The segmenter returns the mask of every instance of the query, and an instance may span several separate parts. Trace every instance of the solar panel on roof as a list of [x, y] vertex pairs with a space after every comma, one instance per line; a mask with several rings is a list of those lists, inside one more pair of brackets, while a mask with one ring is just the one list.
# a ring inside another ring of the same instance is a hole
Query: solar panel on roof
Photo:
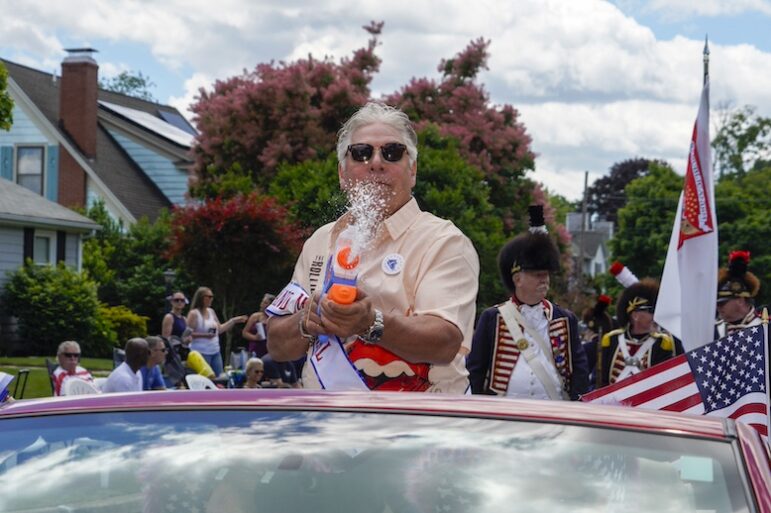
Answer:
[[196, 131], [184, 117], [177, 113], [158, 110], [159, 115], [168, 123], [189, 133], [194, 136], [197, 135]]
[[163, 120], [148, 113], [100, 100], [98, 103], [102, 106], [111, 111], [176, 144], [186, 147], [191, 147], [193, 143], [193, 135]]

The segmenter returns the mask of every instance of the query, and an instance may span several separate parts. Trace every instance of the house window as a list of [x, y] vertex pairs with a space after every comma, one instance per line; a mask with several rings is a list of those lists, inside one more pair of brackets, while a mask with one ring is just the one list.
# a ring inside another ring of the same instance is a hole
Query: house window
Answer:
[[16, 175], [18, 184], [38, 194], [43, 195], [44, 146], [24, 146], [17, 148]]
[[51, 231], [35, 230], [34, 234], [33, 249], [33, 253], [32, 257], [35, 264], [40, 265], [48, 265], [56, 263], [56, 233]]

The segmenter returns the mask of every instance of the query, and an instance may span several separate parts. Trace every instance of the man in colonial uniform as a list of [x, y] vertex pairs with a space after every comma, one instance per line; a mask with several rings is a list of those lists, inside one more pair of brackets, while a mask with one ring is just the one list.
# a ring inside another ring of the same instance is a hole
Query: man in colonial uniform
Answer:
[[754, 299], [760, 290], [760, 281], [754, 274], [748, 271], [750, 256], [749, 251], [733, 251], [729, 256], [728, 268], [720, 268], [718, 275], [717, 309], [718, 317], [715, 333], [715, 338], [720, 338], [747, 327], [761, 325], [761, 320], [754, 306]]
[[505, 302], [485, 310], [479, 318], [467, 364], [473, 393], [498, 395], [519, 398], [563, 400], [576, 399], [588, 390], [588, 365], [578, 332], [577, 320], [574, 314], [545, 299], [550, 281], [550, 273], [559, 270], [559, 251], [544, 227], [542, 206], [530, 207], [530, 230], [507, 243], [497, 257], [503, 284], [512, 297]]
[[604, 386], [624, 379], [683, 352], [682, 343], [668, 334], [659, 332], [653, 320], [653, 314], [658, 292], [658, 285], [656, 281], [648, 278], [640, 281], [626, 288], [619, 298], [616, 308], [617, 321], [621, 327], [604, 335], [601, 343], [602, 349], [600, 385]]

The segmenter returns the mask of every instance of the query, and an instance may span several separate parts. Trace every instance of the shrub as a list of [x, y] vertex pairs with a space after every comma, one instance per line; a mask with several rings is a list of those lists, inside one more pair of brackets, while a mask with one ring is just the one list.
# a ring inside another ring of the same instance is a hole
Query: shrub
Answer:
[[61, 263], [57, 266], [35, 266], [29, 259], [24, 266], [9, 276], [10, 280], [6, 285], [3, 300], [10, 314], [18, 318], [19, 334], [24, 343], [23, 352], [29, 354], [54, 354], [59, 343], [65, 340], [75, 340], [81, 343], [83, 352], [88, 354], [103, 341], [104, 331], [99, 322], [98, 304], [96, 284], [84, 274], [75, 271]]
[[135, 337], [145, 337], [147, 334], [147, 326], [148, 318], [135, 313], [125, 306], [106, 306], [102, 305], [99, 309], [100, 316], [110, 327], [115, 335], [115, 346], [122, 347], [128, 339]]

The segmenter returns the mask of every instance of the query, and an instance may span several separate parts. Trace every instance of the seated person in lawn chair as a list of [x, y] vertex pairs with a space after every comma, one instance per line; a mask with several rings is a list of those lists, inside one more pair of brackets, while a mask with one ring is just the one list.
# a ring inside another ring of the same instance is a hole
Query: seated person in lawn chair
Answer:
[[51, 377], [54, 388], [54, 395], [58, 396], [62, 395], [63, 385], [66, 380], [73, 379], [81, 379], [93, 383], [93, 378], [89, 371], [79, 365], [81, 354], [80, 345], [74, 341], [64, 341], [59, 346], [57, 350], [57, 358], [59, 364], [53, 372]]

